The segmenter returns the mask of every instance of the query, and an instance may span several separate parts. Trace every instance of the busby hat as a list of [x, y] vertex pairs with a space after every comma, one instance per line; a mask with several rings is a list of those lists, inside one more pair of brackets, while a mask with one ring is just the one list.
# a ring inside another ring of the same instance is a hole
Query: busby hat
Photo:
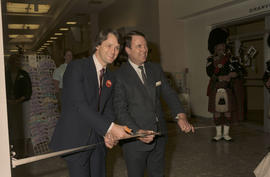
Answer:
[[215, 48], [216, 45], [219, 44], [226, 43], [226, 41], [228, 37], [228, 32], [224, 29], [220, 28], [216, 28], [212, 30], [209, 35], [208, 42], [208, 49], [211, 54], [214, 54]]

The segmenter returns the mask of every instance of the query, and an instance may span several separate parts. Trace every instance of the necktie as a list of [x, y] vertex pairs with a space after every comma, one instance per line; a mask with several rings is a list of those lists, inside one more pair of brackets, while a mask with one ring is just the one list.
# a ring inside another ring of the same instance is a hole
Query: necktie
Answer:
[[147, 85], [147, 81], [146, 76], [144, 70], [144, 66], [141, 66], [137, 67], [141, 70], [141, 74], [143, 81], [144, 85]]
[[105, 72], [105, 70], [103, 67], [100, 71], [99, 80], [99, 90], [98, 105], [98, 112], [100, 109], [100, 100], [102, 88], [103, 81], [103, 77]]
[[101, 93], [103, 82], [103, 78], [105, 70], [103, 67], [100, 71], [99, 80], [99, 96]]

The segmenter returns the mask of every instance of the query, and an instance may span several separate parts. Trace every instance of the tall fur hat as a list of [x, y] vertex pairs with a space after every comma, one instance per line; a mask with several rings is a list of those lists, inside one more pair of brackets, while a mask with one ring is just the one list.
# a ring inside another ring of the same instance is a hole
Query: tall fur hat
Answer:
[[208, 42], [208, 49], [211, 54], [214, 54], [215, 48], [216, 45], [219, 44], [226, 43], [226, 41], [228, 37], [229, 34], [228, 33], [225, 29], [220, 28], [216, 28], [212, 30], [209, 35]]

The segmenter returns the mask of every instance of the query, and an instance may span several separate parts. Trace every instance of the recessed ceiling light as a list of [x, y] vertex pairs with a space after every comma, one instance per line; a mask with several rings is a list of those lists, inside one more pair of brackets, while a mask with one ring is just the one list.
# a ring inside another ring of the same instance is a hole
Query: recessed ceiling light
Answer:
[[26, 38], [31, 39], [29, 38], [34, 38], [34, 35], [28, 34], [19, 34], [21, 35], [17, 34], [11, 34], [10, 33], [9, 38]]
[[32, 30], [39, 29], [40, 25], [38, 24], [8, 24], [8, 29], [27, 29]]
[[52, 43], [54, 41], [51, 40], [49, 40], [45, 42], [49, 43]]
[[12, 50], [8, 50], [11, 52], [18, 52], [18, 49], [10, 49]]
[[60, 36], [64, 34], [62, 33], [56, 33], [53, 35], [58, 36]]
[[74, 25], [78, 23], [74, 21], [68, 21], [70, 22], [66, 22], [66, 24], [70, 25]]
[[46, 46], [50, 45], [50, 43], [44, 43], [45, 47]]
[[16, 34], [11, 34], [13, 35], [8, 35], [10, 39], [11, 38], [16, 38], [20, 35]]
[[34, 4], [26, 3], [19, 3], [7, 2], [6, 6], [7, 8], [7, 12], [14, 13], [28, 13], [43, 14], [48, 13], [49, 9], [50, 9], [50, 5], [46, 4], [38, 4], [36, 9]]
[[58, 37], [51, 37], [49, 38], [53, 40], [58, 39]]
[[24, 37], [29, 38], [34, 38], [34, 35], [30, 35], [26, 34], [28, 35], [23, 35]]
[[70, 29], [68, 28], [61, 28], [58, 30], [63, 31], [68, 31]]

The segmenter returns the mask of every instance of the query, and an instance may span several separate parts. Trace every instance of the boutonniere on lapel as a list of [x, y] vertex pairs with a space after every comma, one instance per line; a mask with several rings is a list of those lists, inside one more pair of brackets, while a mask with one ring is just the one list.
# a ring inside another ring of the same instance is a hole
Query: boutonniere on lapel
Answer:
[[19, 75], [20, 80], [21, 78], [25, 78], [24, 77], [23, 75]]
[[106, 87], [110, 88], [112, 86], [112, 82], [109, 80], [107, 80], [106, 83]]

